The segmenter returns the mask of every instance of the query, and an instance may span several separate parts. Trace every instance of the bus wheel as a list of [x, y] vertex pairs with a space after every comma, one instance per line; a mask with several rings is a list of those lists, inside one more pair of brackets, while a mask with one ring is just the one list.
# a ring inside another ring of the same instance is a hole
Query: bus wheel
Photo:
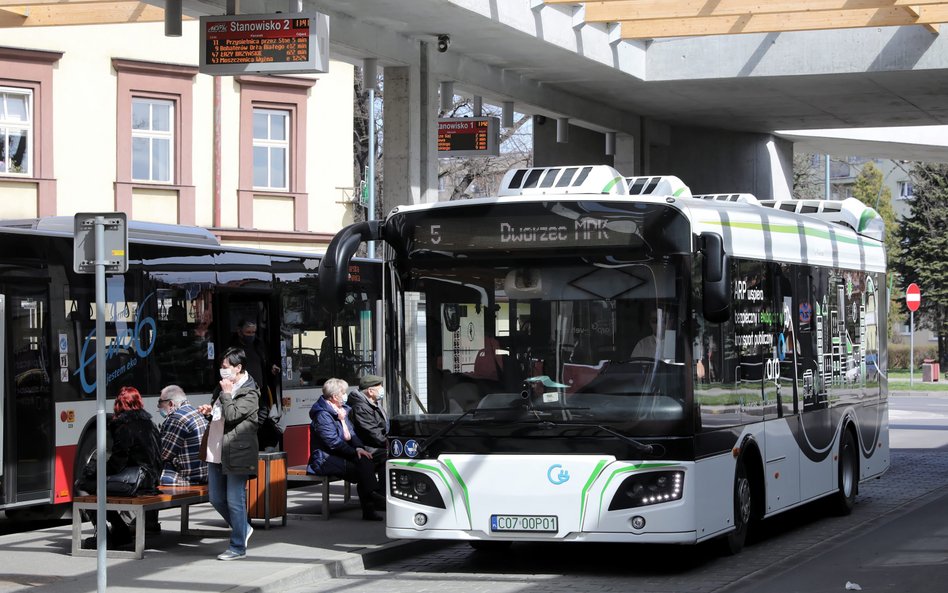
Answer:
[[735, 530], [724, 537], [723, 544], [723, 552], [727, 555], [736, 555], [744, 548], [752, 518], [753, 500], [752, 482], [749, 478], [745, 462], [741, 458], [738, 462], [735, 474], [733, 499], [734, 511], [734, 520]]
[[847, 515], [851, 513], [855, 504], [858, 479], [858, 456], [855, 442], [851, 430], [844, 430], [841, 438], [838, 469], [838, 490], [834, 497], [834, 509], [838, 515]]
[[513, 543], [510, 541], [489, 541], [478, 540], [474, 541], [469, 541], [469, 545], [476, 551], [494, 553], [499, 553], [508, 550]]

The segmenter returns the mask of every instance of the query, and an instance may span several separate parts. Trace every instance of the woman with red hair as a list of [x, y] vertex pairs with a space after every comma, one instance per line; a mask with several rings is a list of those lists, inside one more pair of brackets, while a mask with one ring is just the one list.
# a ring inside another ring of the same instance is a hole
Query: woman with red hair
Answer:
[[[120, 389], [114, 403], [114, 413], [108, 427], [112, 440], [111, 452], [106, 465], [108, 475], [115, 475], [130, 466], [138, 466], [144, 468], [146, 477], [138, 491], [139, 495], [156, 493], [161, 473], [159, 434], [150, 414], [144, 410], [143, 400], [138, 390], [133, 387], [125, 386]], [[129, 544], [132, 540], [130, 528], [116, 511], [109, 511], [106, 516], [109, 523], [108, 546], [113, 547]], [[94, 536], [84, 541], [84, 547], [95, 547], [96, 541]], [[94, 513], [90, 513], [94, 525], [95, 521]]]
[[120, 390], [114, 402], [114, 412], [110, 426], [113, 443], [110, 456], [107, 463], [107, 474], [115, 474], [132, 465], [143, 467], [149, 475], [139, 493], [156, 493], [161, 472], [159, 434], [150, 414], [144, 410], [144, 404], [138, 389], [124, 385]]

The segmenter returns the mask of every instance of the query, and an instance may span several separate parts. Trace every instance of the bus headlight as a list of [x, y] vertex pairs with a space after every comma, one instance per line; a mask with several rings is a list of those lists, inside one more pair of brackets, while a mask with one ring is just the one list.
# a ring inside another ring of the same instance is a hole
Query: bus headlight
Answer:
[[428, 476], [419, 472], [400, 469], [391, 469], [389, 477], [389, 483], [391, 495], [396, 498], [432, 507], [445, 508], [445, 504], [432, 479]]
[[619, 486], [609, 506], [609, 511], [633, 508], [672, 501], [681, 499], [683, 489], [684, 471], [659, 471], [638, 473], [627, 477]]

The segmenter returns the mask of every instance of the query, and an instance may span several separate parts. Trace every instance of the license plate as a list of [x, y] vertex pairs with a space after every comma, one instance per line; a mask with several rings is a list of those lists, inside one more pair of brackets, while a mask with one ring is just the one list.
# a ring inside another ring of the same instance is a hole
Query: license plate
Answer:
[[491, 532], [558, 532], [558, 516], [518, 515], [491, 515]]

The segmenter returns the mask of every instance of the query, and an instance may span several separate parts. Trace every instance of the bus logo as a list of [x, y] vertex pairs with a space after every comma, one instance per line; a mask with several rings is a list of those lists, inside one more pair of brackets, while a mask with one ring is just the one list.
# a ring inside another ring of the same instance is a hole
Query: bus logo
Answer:
[[403, 446], [400, 440], [392, 440], [391, 451], [393, 457], [400, 457], [403, 451]]
[[418, 443], [413, 438], [405, 443], [405, 452], [408, 457], [413, 458], [417, 456], [418, 452]]
[[568, 481], [570, 477], [568, 471], [562, 468], [561, 464], [555, 464], [550, 466], [547, 472], [548, 481], [554, 485], [561, 485]]
[[[135, 315], [133, 328], [116, 329], [116, 335], [106, 347], [106, 361], [110, 360], [117, 356], [123, 351], [136, 354], [137, 358], [133, 357], [118, 368], [108, 372], [106, 379], [106, 385], [138, 364], [139, 359], [145, 359], [151, 352], [155, 346], [156, 324], [152, 317], [141, 316], [146, 302], [155, 296], [153, 292], [143, 299]], [[89, 382], [86, 375], [86, 367], [93, 367], [96, 358], [95, 345], [95, 328], [85, 337], [80, 353], [78, 369], [72, 374], [79, 376], [82, 389], [85, 393], [90, 394], [96, 390], [97, 381]], [[150, 336], [146, 347], [144, 336]], [[145, 329], [150, 326], [150, 331]]]

